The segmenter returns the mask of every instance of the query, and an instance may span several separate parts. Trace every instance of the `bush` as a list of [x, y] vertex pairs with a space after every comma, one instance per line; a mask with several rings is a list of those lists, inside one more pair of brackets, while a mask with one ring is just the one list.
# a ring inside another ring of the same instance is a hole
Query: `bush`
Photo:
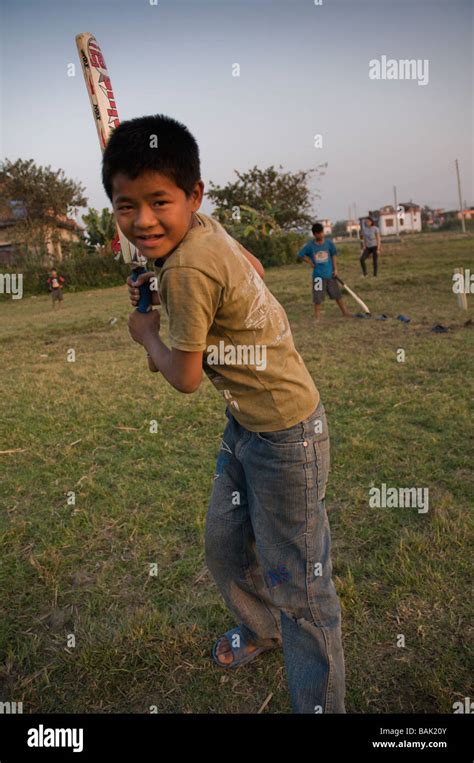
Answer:
[[31, 255], [26, 256], [9, 267], [5, 266], [0, 267], [0, 273], [21, 273], [23, 277], [23, 294], [47, 294], [46, 281], [53, 266], [58, 272], [65, 279], [65, 291], [75, 292], [93, 288], [112, 286], [124, 284], [126, 279], [130, 273], [130, 266], [124, 263], [122, 259], [116, 262], [112, 254], [104, 256], [88, 253], [82, 245], [76, 245], [71, 248], [69, 256], [61, 262], [49, 266], [38, 261], [38, 257]]
[[[52, 267], [56, 268], [59, 274], [65, 278], [65, 291], [76, 292], [92, 288], [102, 288], [124, 284], [130, 272], [130, 266], [124, 263], [122, 259], [116, 261], [111, 253], [103, 255], [89, 252], [83, 244], [72, 244], [65, 259], [52, 265], [46, 266], [47, 256], [24, 255], [9, 266], [0, 266], [0, 273], [23, 273], [23, 293], [26, 295], [47, 294], [46, 282]], [[284, 232], [266, 236], [238, 236], [240, 243], [260, 260], [265, 268], [296, 263], [297, 253], [311, 236], [294, 232]], [[10, 297], [0, 293], [0, 299]]]
[[[462, 221], [458, 219], [446, 221], [438, 227], [438, 230], [442, 232], [447, 231], [453, 231], [462, 233]], [[466, 231], [474, 231], [474, 220], [468, 220], [468, 218], [465, 222]]]
[[298, 253], [311, 236], [293, 232], [286, 232], [284, 233], [275, 233], [271, 236], [261, 237], [250, 236], [246, 237], [240, 236], [239, 241], [244, 247], [261, 261], [264, 267], [272, 267], [296, 263], [295, 262]]

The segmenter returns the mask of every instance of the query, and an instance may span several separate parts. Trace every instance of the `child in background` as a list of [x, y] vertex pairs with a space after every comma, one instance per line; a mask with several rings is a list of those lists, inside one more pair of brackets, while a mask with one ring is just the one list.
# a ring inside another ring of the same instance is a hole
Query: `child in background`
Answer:
[[321, 306], [327, 292], [330, 299], [336, 301], [344, 317], [351, 317], [351, 313], [347, 309], [342, 297], [341, 291], [337, 279], [337, 264], [336, 259], [337, 251], [333, 242], [325, 239], [323, 225], [316, 222], [312, 227], [314, 240], [307, 243], [298, 253], [298, 257], [313, 266], [312, 283], [312, 296], [314, 307], [315, 322], [320, 322]]
[[362, 242], [362, 251], [360, 259], [361, 266], [364, 277], [367, 277], [367, 270], [365, 261], [372, 256], [373, 262], [373, 273], [374, 277], [377, 276], [378, 264], [378, 255], [381, 250], [381, 240], [379, 228], [375, 224], [373, 218], [369, 217], [362, 220], [361, 236]]
[[58, 304], [58, 310], [61, 306], [61, 302], [63, 301], [63, 293], [62, 291], [65, 280], [63, 277], [58, 275], [57, 271], [54, 269], [50, 271], [50, 276], [47, 280], [47, 284], [48, 288], [51, 293], [52, 297], [52, 306], [54, 311], [56, 304]]

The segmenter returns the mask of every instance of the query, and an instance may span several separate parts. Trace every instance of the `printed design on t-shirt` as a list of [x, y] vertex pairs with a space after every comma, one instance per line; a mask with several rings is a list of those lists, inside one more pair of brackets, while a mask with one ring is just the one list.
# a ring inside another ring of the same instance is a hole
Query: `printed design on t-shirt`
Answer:
[[[267, 314], [266, 295], [262, 280], [256, 272], [252, 273], [248, 272], [248, 281], [249, 291], [251, 295], [251, 302], [249, 311], [245, 319], [245, 327], [252, 329], [262, 329], [265, 324]], [[256, 280], [258, 279], [260, 283]]]
[[246, 267], [245, 273], [247, 281], [246, 293], [249, 295], [250, 307], [244, 322], [245, 329], [258, 330], [271, 327], [275, 333], [273, 340], [266, 342], [267, 347], [276, 346], [286, 337], [289, 331], [289, 325], [283, 315], [280, 305], [268, 289], [262, 279], [240, 249], [236, 241], [229, 235], [229, 242], [232, 249], [245, 263]]
[[266, 342], [267, 347], [273, 347], [279, 344], [288, 334], [290, 330], [288, 322], [279, 303], [255, 271], [250, 276], [250, 280], [256, 291], [258, 296], [255, 297], [252, 307], [258, 302], [257, 314], [259, 321], [252, 324], [250, 316], [254, 317], [254, 313], [251, 309], [246, 321], [246, 326], [255, 329], [273, 329], [273, 338]]
[[318, 262], [327, 262], [329, 258], [329, 253], [324, 250], [320, 250], [315, 252], [315, 260]]

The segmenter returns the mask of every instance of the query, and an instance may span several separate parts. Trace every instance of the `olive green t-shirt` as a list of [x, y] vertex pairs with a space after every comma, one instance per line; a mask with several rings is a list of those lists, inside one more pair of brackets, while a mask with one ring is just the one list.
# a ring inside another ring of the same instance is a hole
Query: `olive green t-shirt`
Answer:
[[319, 401], [319, 394], [303, 361], [295, 347], [286, 312], [243, 253], [243, 247], [212, 217], [199, 213], [194, 214], [199, 225], [191, 228], [178, 246], [157, 270], [160, 300], [169, 321], [169, 340], [172, 347], [185, 351], [203, 351], [203, 369], [226, 403], [235, 419], [250, 431], [274, 431], [291, 427], [311, 415]]

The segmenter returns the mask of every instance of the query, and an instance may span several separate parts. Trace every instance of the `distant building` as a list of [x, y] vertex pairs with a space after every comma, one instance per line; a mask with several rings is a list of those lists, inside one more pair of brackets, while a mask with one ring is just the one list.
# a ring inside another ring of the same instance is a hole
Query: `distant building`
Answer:
[[332, 223], [330, 219], [321, 219], [316, 221], [317, 222], [323, 225], [323, 231], [324, 235], [331, 235], [332, 233]]
[[474, 219], [474, 207], [469, 207], [468, 209], [464, 209], [462, 213], [460, 210], [454, 210], [446, 211], [444, 214], [446, 221], [461, 220], [463, 216], [465, 220], [469, 220]]
[[360, 224], [357, 220], [353, 219], [351, 219], [346, 221], [345, 230], [346, 228], [346, 233], [351, 236], [355, 235], [357, 237], [360, 231]]
[[[421, 207], [411, 202], [399, 204], [398, 221], [398, 233], [421, 232], [422, 228], [421, 217]], [[397, 228], [396, 211], [393, 205], [387, 205], [378, 210], [370, 211], [369, 215], [374, 218], [382, 236], [385, 235], [392, 235], [397, 233]]]
[[[10, 200], [0, 205], [0, 263], [9, 265], [17, 248], [12, 232], [17, 224], [26, 219], [27, 212], [22, 201]], [[61, 261], [64, 255], [62, 246], [62, 242], [80, 241], [83, 237], [83, 228], [65, 214], [50, 218], [51, 223], [47, 231], [48, 238], [46, 246], [51, 260]]]

